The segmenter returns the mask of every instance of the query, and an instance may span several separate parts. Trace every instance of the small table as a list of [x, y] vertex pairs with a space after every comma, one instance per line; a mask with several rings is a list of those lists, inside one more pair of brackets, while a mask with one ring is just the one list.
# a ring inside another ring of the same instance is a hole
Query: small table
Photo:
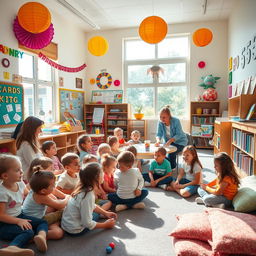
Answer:
[[[154, 153], [157, 148], [152, 142], [150, 145], [150, 146], [149, 150], [146, 150], [145, 147], [144, 143], [142, 144], [136, 144], [132, 145], [137, 149], [137, 158], [140, 159], [153, 159], [154, 157]], [[172, 153], [178, 150], [177, 149], [175, 146], [171, 146], [165, 147], [167, 154]]]

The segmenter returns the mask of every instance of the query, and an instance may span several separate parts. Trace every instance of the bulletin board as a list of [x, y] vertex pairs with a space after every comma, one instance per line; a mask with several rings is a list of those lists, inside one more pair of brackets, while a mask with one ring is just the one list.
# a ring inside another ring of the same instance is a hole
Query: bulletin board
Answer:
[[118, 103], [116, 104], [122, 103], [123, 99], [123, 90], [94, 90], [92, 91], [91, 102], [94, 103], [100, 102], [104, 104], [106, 103], [111, 104]]
[[64, 89], [59, 89], [59, 96], [60, 116], [60, 122], [62, 122], [66, 121], [63, 115], [64, 112], [67, 111], [74, 115], [76, 119], [80, 120], [82, 123], [84, 120], [84, 112], [83, 114], [84, 108], [84, 92], [76, 90]]
[[0, 81], [0, 127], [16, 126], [16, 125], [22, 121], [23, 121], [24, 113], [24, 92], [22, 84], [17, 84]]

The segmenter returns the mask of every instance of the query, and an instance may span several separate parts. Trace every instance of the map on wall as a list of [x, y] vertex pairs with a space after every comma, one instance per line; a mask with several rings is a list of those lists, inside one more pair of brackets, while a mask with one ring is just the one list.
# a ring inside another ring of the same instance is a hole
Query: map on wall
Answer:
[[74, 115], [76, 119], [80, 120], [82, 123], [84, 120], [83, 112], [84, 108], [84, 92], [75, 90], [63, 89], [59, 89], [59, 94], [60, 114], [60, 122], [62, 122], [66, 121], [63, 115], [64, 112], [69, 112], [73, 115]]

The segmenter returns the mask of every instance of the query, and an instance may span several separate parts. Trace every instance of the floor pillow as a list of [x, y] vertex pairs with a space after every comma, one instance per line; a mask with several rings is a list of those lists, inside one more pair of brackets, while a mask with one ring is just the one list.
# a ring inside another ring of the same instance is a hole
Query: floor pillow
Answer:
[[208, 215], [204, 212], [200, 213], [189, 213], [178, 216], [177, 217], [178, 221], [177, 225], [171, 233], [170, 235], [177, 238], [197, 239], [198, 240], [207, 241], [212, 239], [212, 232], [209, 220], [208, 219]]
[[252, 190], [254, 189], [247, 187], [243, 187], [239, 189], [236, 195], [233, 200], [233, 204], [235, 211], [245, 212], [249, 212], [256, 211], [256, 190]]
[[256, 255], [256, 216], [243, 213], [234, 212], [221, 209], [207, 209], [206, 212], [208, 213], [209, 219], [212, 229], [212, 250], [215, 252], [227, 253], [232, 254], [236, 254]]

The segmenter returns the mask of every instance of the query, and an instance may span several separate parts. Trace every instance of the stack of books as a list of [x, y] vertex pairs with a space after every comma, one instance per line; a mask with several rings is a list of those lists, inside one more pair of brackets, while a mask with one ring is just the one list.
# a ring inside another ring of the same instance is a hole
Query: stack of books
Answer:
[[10, 139], [14, 131], [14, 128], [3, 128], [5, 129], [1, 129], [0, 134], [0, 139]]

